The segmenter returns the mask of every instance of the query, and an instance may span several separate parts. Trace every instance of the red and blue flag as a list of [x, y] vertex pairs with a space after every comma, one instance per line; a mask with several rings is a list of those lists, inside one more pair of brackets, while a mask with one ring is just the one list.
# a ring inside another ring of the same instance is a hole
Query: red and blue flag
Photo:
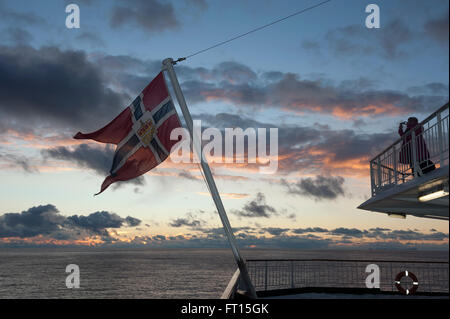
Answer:
[[73, 138], [78, 139], [90, 139], [104, 143], [116, 144], [116, 148], [110, 173], [103, 182], [99, 194], [105, 190], [111, 184], [118, 181], [126, 181], [137, 177], [149, 171], [161, 163], [169, 156], [172, 146], [179, 141], [169, 139], [172, 130], [181, 126], [180, 122], [166, 84], [163, 72], [160, 72], [131, 104], [120, 113], [117, 117], [104, 127], [94, 132], [86, 134], [78, 132]]

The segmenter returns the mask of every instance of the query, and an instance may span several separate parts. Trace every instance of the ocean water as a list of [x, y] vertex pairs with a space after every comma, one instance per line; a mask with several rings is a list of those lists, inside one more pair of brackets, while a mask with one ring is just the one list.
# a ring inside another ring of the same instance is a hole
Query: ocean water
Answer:
[[[0, 250], [0, 298], [175, 298], [219, 298], [236, 269], [231, 252], [227, 249], [108, 249], [90, 248], [74, 249], [58, 248], [40, 249], [9, 248]], [[408, 260], [448, 261], [448, 251], [390, 251], [376, 250], [372, 251], [328, 250], [252, 250], [243, 250], [244, 257], [248, 259], [325, 258], [333, 259]], [[68, 275], [65, 271], [67, 264], [77, 264], [80, 269], [80, 289], [67, 289], [65, 282]]]

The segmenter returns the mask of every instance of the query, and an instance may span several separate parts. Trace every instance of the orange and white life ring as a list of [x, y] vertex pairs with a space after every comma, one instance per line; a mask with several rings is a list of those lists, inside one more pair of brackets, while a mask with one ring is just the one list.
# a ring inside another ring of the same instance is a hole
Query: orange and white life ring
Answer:
[[[414, 294], [417, 290], [419, 285], [418, 280], [415, 274], [406, 270], [405, 271], [398, 273], [396, 277], [394, 283], [399, 292], [403, 294], [408, 295]], [[401, 279], [404, 277], [408, 277], [412, 279], [413, 283], [413, 284], [412, 288], [408, 289], [408, 288], [405, 289], [401, 284]]]

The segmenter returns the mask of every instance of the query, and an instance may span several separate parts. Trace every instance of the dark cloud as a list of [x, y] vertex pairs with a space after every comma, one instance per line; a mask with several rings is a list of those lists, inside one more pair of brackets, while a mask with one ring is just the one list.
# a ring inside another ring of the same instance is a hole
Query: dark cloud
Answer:
[[98, 34], [90, 32], [84, 31], [76, 37], [76, 39], [85, 43], [91, 45], [96, 48], [105, 46], [105, 44], [101, 37]]
[[[43, 48], [39, 50], [27, 47], [0, 48], [0, 109], [4, 115], [0, 120], [0, 128], [8, 128], [14, 120], [19, 127], [36, 128], [43, 125], [55, 129], [75, 131], [89, 131], [97, 129], [111, 120], [147, 83], [160, 69], [161, 61], [142, 60], [128, 56], [114, 56], [94, 54], [89, 58], [82, 51], [61, 51], [55, 48]], [[245, 65], [235, 62], [224, 62], [212, 68], [196, 68], [180, 65], [178, 71], [184, 91], [190, 102], [203, 102], [213, 99], [232, 102], [239, 106], [251, 106], [257, 108], [276, 107], [295, 112], [317, 112], [342, 117], [395, 115], [414, 112], [420, 113], [435, 110], [448, 94], [443, 83], [429, 83], [421, 87], [412, 95], [397, 91], [376, 90], [373, 83], [366, 79], [349, 80], [333, 86], [329, 79], [307, 80], [296, 74], [274, 71], [259, 73]], [[284, 125], [279, 128], [280, 154], [279, 172], [290, 172], [305, 169], [322, 169], [329, 163], [346, 165], [344, 161], [350, 160], [366, 162], [369, 157], [393, 139], [393, 133], [362, 134], [351, 130], [334, 130], [317, 124], [308, 126]], [[99, 172], [108, 172], [112, 149], [103, 153], [96, 150], [81, 147], [53, 149], [46, 155], [64, 160], [72, 160], [82, 167], [89, 167]], [[196, 116], [217, 127], [274, 127], [271, 123], [261, 123], [243, 116], [220, 113], [215, 115], [201, 114]], [[107, 87], [121, 87], [126, 94], [117, 94]], [[96, 157], [94, 161], [89, 160], [88, 155]], [[48, 76], [55, 77], [50, 81], [46, 80]], [[183, 173], [182, 177], [193, 178]], [[23, 91], [23, 87], [32, 88]]]
[[[233, 228], [239, 245], [243, 247], [255, 246], [259, 248], [304, 249], [332, 249], [337, 247], [342, 248], [375, 249], [448, 249], [448, 234], [440, 234], [437, 236], [432, 236], [433, 233], [410, 232], [404, 233], [401, 240], [406, 242], [400, 242], [396, 233], [386, 229], [379, 228], [372, 230], [368, 230], [342, 227], [330, 230], [318, 227], [299, 229], [278, 228], [274, 227], [260, 228], [243, 227], [239, 228]], [[227, 247], [228, 244], [222, 227], [218, 228], [199, 228], [200, 235], [191, 234], [187, 237], [179, 237], [174, 240], [166, 241], [164, 247]], [[378, 232], [385, 233], [385, 238], [377, 237], [372, 235]], [[270, 237], [260, 236], [266, 233], [273, 235]], [[152, 245], [152, 243], [146, 242], [146, 245]], [[375, 237], [379, 241], [372, 241]], [[290, 232], [296, 234], [291, 236]]]
[[380, 238], [396, 240], [417, 240], [438, 241], [447, 239], [448, 241], [449, 235], [441, 232], [433, 232], [430, 234], [425, 234], [418, 231], [408, 230], [394, 230], [392, 231], [387, 233], [379, 236]]
[[250, 217], [248, 218], [260, 217], [269, 218], [273, 215], [278, 214], [275, 208], [266, 204], [265, 197], [264, 193], [258, 192], [255, 199], [245, 204], [245, 206], [240, 210], [234, 210], [231, 212], [238, 216], [243, 217]]
[[[327, 167], [326, 163], [333, 163], [342, 167], [348, 166], [347, 161], [360, 161], [364, 167], [368, 159], [392, 142], [394, 136], [394, 132], [366, 134], [347, 129], [341, 130], [334, 130], [327, 126], [316, 124], [311, 124], [310, 126], [284, 125], [278, 128], [279, 150], [279, 162], [278, 172], [281, 173], [299, 171], [304, 169], [321, 171]], [[192, 116], [196, 119], [199, 119], [211, 126], [219, 128], [231, 127], [252, 128], [272, 128], [274, 125], [267, 123], [259, 122], [245, 116], [222, 113], [213, 115], [203, 114], [199, 114]]]
[[17, 155], [9, 153], [2, 153], [4, 152], [0, 153], [0, 162], [3, 162], [6, 167], [13, 168], [19, 168], [28, 173], [35, 173], [39, 172], [39, 170], [32, 159], [21, 155]]
[[[184, 218], [179, 218], [175, 219], [169, 223], [169, 226], [177, 228], [186, 226], [194, 229], [198, 229], [206, 223], [204, 220], [197, 218], [197, 216], [196, 215], [192, 213], [188, 213], [186, 217]], [[200, 213], [204, 213], [203, 211], [199, 211]]]
[[[411, 42], [414, 38], [414, 33], [405, 22], [399, 19], [395, 19], [383, 25], [382, 29], [377, 30], [373, 29], [367, 29], [364, 24], [358, 24], [350, 25], [333, 29], [327, 32], [321, 43], [316, 40], [305, 40], [302, 44], [303, 48], [317, 54], [318, 52], [327, 51], [333, 54], [341, 57], [371, 55], [378, 55], [388, 59], [399, 59], [408, 56], [407, 51], [404, 47], [404, 45]], [[382, 31], [389, 30], [389, 32]]]
[[39, 26], [46, 25], [45, 19], [39, 16], [32, 12], [20, 12], [12, 10], [4, 6], [0, 0], [0, 20], [7, 21], [11, 24], [16, 25], [25, 25], [23, 24], [34, 26]]
[[[48, 47], [37, 50], [27, 46], [6, 47], [0, 46], [0, 110], [9, 118], [16, 120], [19, 124], [56, 126], [84, 131], [94, 130], [110, 121], [114, 115], [118, 114], [161, 68], [161, 61], [143, 60], [128, 56], [115, 56], [100, 54], [92, 54], [89, 59], [83, 51], [63, 51], [54, 47]], [[347, 81], [335, 85], [328, 79], [309, 80], [302, 78], [297, 74], [274, 71], [258, 73], [242, 63], [227, 61], [209, 69], [201, 67], [196, 68], [180, 65], [178, 71], [186, 97], [190, 103], [206, 102], [212, 99], [229, 102], [241, 107], [267, 108], [273, 107], [294, 112], [305, 112], [330, 114], [340, 117], [395, 115], [416, 112], [430, 112], [444, 103], [449, 93], [445, 91], [416, 90], [412, 96], [400, 91], [386, 90], [375, 90], [372, 82], [366, 79]], [[109, 87], [121, 87], [121, 93], [114, 92]], [[439, 83], [435, 83], [433, 87], [438, 88]]]
[[147, 31], [153, 32], [162, 31], [169, 29], [173, 29], [179, 26], [179, 22], [175, 14], [175, 11], [171, 3], [166, 3], [156, 0], [129, 0], [125, 1], [119, 1], [120, 3], [113, 8], [110, 24], [112, 27], [116, 28], [128, 25], [135, 27], [140, 27]]
[[446, 11], [443, 16], [433, 19], [431, 19], [425, 23], [424, 28], [427, 35], [434, 39], [439, 43], [448, 47], [449, 37], [449, 20], [448, 7]]
[[[330, 79], [322, 78], [311, 80], [294, 73], [285, 73], [277, 71], [261, 72], [257, 73], [247, 66], [236, 62], [224, 62], [210, 69], [180, 66], [178, 73], [182, 81], [183, 90], [190, 103], [206, 102], [210, 100], [217, 100], [232, 103], [238, 106], [250, 106], [256, 108], [263, 108], [272, 107], [295, 112], [304, 112], [332, 114], [339, 117], [350, 118], [356, 115], [363, 116], [395, 115], [408, 113], [412, 111], [425, 112], [431, 111], [445, 103], [448, 98], [448, 92], [442, 91], [438, 93], [427, 91], [422, 93], [416, 92], [410, 95], [402, 91], [376, 89], [375, 81], [365, 78], [361, 78], [354, 80], [345, 80], [340, 83], [334, 84]], [[386, 50], [393, 46], [389, 41], [385, 40]], [[351, 33], [357, 31], [346, 31]]]
[[374, 228], [370, 228], [369, 231], [372, 232], [384, 232], [391, 231], [391, 229], [387, 228], [378, 227]]
[[408, 92], [410, 92], [416, 94], [431, 94], [436, 95], [443, 94], [447, 94], [449, 90], [449, 86], [445, 84], [441, 83], [434, 82], [421, 86], [416, 86], [408, 88]]
[[329, 230], [319, 227], [316, 227], [312, 228], [302, 228], [292, 229], [291, 231], [296, 234], [314, 233], [328, 233], [329, 231]]
[[81, 51], [63, 51], [54, 47], [46, 47], [38, 50], [27, 46], [8, 47], [0, 46], [0, 110], [4, 116], [0, 121], [6, 118], [15, 120], [30, 127], [35, 126], [39, 127], [46, 126], [68, 127], [79, 129], [98, 129], [99, 123], [105, 124], [115, 116], [124, 105], [123, 96], [110, 90], [103, 80], [101, 70], [93, 63], [88, 61], [85, 53]]
[[271, 227], [267, 227], [269, 228], [264, 228], [265, 231], [274, 236], [279, 236], [284, 233], [290, 230], [288, 229], [290, 228], [283, 228]]
[[44, 205], [33, 207], [20, 213], [7, 213], [0, 216], [0, 238], [11, 237], [19, 237], [23, 238], [27, 237], [31, 237], [42, 234], [43, 235], [47, 235], [53, 232], [58, 231], [60, 226], [64, 223], [65, 219], [53, 205]]
[[[112, 236], [118, 228], [126, 226], [134, 227], [141, 224], [140, 220], [129, 216], [123, 219], [116, 214], [107, 212], [96, 212], [86, 216], [75, 215], [67, 217], [61, 215], [53, 205], [46, 205], [31, 208], [21, 213], [8, 213], [0, 216], [0, 238], [8, 238], [6, 245], [24, 243], [17, 239], [11, 241], [11, 237], [24, 239], [41, 235], [47, 238], [66, 240], [82, 239], [88, 236], [100, 236], [103, 241], [103, 245], [113, 245], [119, 247], [141, 246], [170, 247], [195, 247], [210, 248], [229, 247], [222, 227], [209, 228], [200, 226], [204, 222], [196, 223], [193, 215], [173, 221], [173, 227], [180, 227], [185, 225], [191, 228], [194, 233], [175, 236], [167, 236], [158, 234], [142, 236], [137, 236], [129, 242], [116, 241]], [[233, 228], [238, 244], [242, 247], [255, 246], [261, 248], [308, 249], [356, 248], [363, 249], [448, 249], [448, 233], [443, 233], [432, 229], [428, 232], [422, 232], [418, 230], [394, 230], [378, 227], [367, 230], [363, 229], [341, 227], [333, 229], [327, 229], [319, 227], [299, 228], [259, 227], [251, 227], [247, 226]], [[272, 235], [266, 238], [265, 233]]]
[[167, 240], [166, 236], [162, 235], [156, 235], [151, 238], [155, 241], [163, 241]]
[[[76, 227], [82, 228], [90, 230], [95, 233], [100, 233], [104, 232], [106, 228], [118, 228], [122, 227], [125, 223], [129, 225], [129, 219], [123, 219], [118, 215], [114, 213], [110, 213], [105, 211], [95, 212], [87, 216], [81, 216], [75, 215], [67, 217], [67, 223]], [[135, 226], [138, 220], [132, 220], [132, 222]]]
[[141, 220], [138, 219], [130, 216], [129, 216], [125, 218], [125, 223], [129, 225], [128, 226], [132, 227], [139, 226], [141, 224]]
[[379, 42], [383, 50], [383, 54], [388, 58], [395, 59], [404, 57], [407, 55], [407, 51], [401, 48], [402, 45], [412, 40], [413, 36], [413, 32], [406, 23], [398, 19], [388, 23], [385, 27], [390, 32], [379, 32]]
[[[71, 148], [62, 146], [43, 150], [42, 155], [46, 158], [51, 158], [75, 163], [78, 167], [91, 169], [100, 175], [105, 176], [109, 175], [115, 150], [110, 145], [106, 145], [103, 147], [94, 147], [87, 144], [81, 144]], [[145, 185], [145, 180], [144, 175], [128, 181], [121, 181], [116, 184], [114, 190], [121, 185], [126, 184]]]
[[108, 145], [104, 147], [94, 147], [87, 144], [82, 144], [73, 148], [65, 147], [59, 147], [43, 150], [42, 153], [44, 157], [74, 162], [80, 167], [92, 169], [102, 176], [109, 173], [111, 167], [114, 154], [112, 147]]
[[10, 42], [14, 44], [20, 44], [22, 45], [30, 43], [32, 41], [33, 37], [30, 32], [22, 28], [18, 27], [10, 27], [2, 31], [3, 36], [1, 37]]
[[354, 228], [348, 229], [350, 228], [337, 228], [329, 232], [332, 235], [339, 235], [347, 237], [355, 237], [360, 238], [367, 234], [367, 231], [362, 231], [358, 229]]
[[332, 160], [339, 162], [341, 161], [360, 158], [374, 154], [387, 143], [392, 143], [396, 136], [391, 132], [387, 133], [375, 133], [371, 134], [359, 133], [359, 134], [352, 130], [343, 129], [345, 130], [322, 130], [321, 135], [323, 139], [312, 147], [310, 148], [317, 151], [321, 150], [321, 153], [332, 158]]
[[176, 228], [184, 226], [193, 227], [197, 227], [201, 225], [203, 223], [199, 220], [193, 220], [185, 218], [180, 218], [173, 220], [169, 225], [172, 227], [176, 227]]
[[14, 237], [25, 238], [33, 237], [41, 235], [56, 239], [81, 239], [85, 236], [98, 235], [108, 238], [109, 234], [107, 228], [119, 228], [125, 226], [139, 226], [140, 220], [132, 217], [122, 218], [117, 214], [104, 211], [93, 213], [87, 216], [75, 215], [67, 217], [61, 215], [54, 205], [46, 205], [33, 207], [20, 213], [7, 213], [0, 216], [0, 238]]
[[285, 111], [298, 112], [323, 113], [330, 114], [343, 118], [350, 118], [356, 115], [363, 116], [397, 115], [408, 113], [412, 111], [425, 112], [431, 111], [445, 103], [448, 94], [436, 95], [409, 95], [401, 91], [389, 90], [375, 90], [369, 83], [350, 86], [345, 81], [343, 84], [333, 85], [326, 79], [313, 80], [303, 79], [297, 74], [289, 73], [283, 73], [276, 81], [266, 82], [264, 74], [249, 82], [225, 81], [217, 82], [206, 77], [195, 79], [186, 80], [182, 83], [185, 95], [190, 103], [197, 103], [215, 100], [228, 102], [238, 106], [250, 106], [258, 109], [263, 108], [279, 108]]
[[287, 189], [290, 194], [305, 196], [311, 197], [317, 200], [325, 200], [335, 199], [339, 196], [345, 196], [345, 191], [343, 187], [345, 179], [339, 176], [334, 177], [332, 176], [328, 177], [319, 175], [315, 179], [309, 178], [305, 178], [295, 183], [289, 183], [282, 179], [282, 185], [284, 185]]

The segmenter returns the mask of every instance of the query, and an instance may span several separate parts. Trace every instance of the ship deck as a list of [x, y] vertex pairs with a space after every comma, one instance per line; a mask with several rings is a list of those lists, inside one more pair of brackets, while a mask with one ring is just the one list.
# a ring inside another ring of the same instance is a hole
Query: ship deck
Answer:
[[[247, 260], [247, 267], [249, 275], [257, 294], [258, 298], [279, 299], [381, 299], [406, 298], [449, 298], [449, 268], [448, 261], [353, 260], [319, 259], [274, 259], [270, 260]], [[244, 286], [241, 282], [239, 269], [234, 274], [222, 296], [223, 299], [234, 299], [245, 298]], [[400, 288], [408, 289], [407, 294]]]

